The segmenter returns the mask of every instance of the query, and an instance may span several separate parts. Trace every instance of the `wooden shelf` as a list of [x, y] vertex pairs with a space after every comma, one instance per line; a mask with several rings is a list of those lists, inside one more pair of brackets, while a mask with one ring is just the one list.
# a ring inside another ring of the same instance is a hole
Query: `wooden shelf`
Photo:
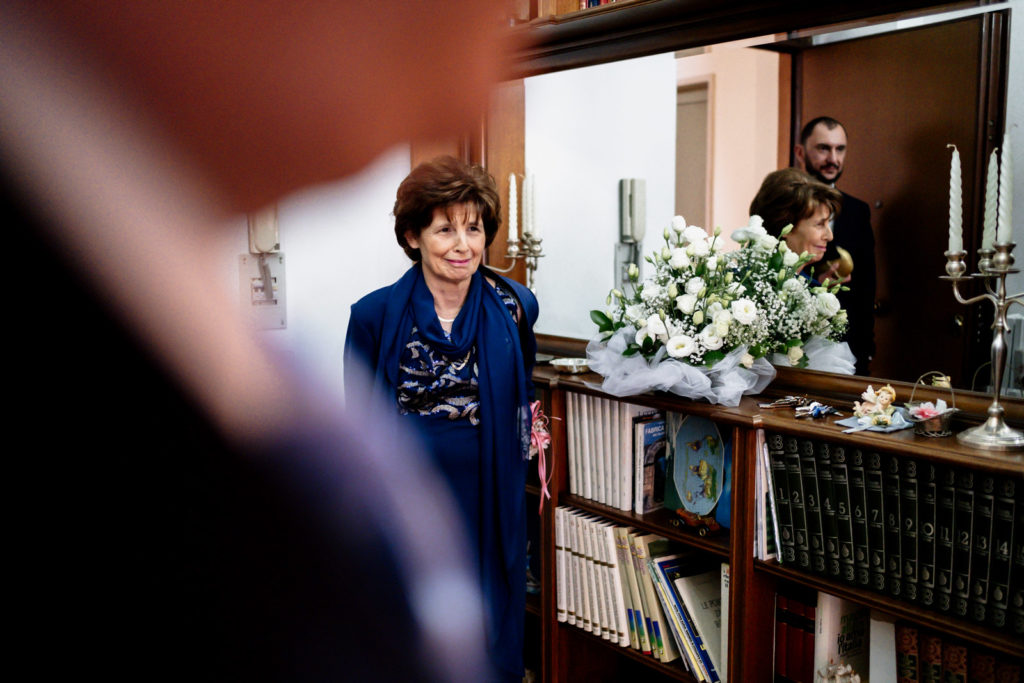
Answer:
[[598, 646], [609, 649], [620, 656], [640, 663], [644, 666], [670, 679], [690, 683], [696, 683], [697, 679], [687, 672], [679, 660], [666, 664], [629, 647], [623, 647], [589, 633], [572, 625], [559, 623], [559, 634], [567, 638], [583, 640], [590, 646]]

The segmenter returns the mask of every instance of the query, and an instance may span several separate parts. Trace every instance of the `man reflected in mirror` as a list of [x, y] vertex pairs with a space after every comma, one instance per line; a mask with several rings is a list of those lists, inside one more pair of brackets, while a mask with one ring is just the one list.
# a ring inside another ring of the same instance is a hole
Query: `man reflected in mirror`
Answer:
[[[846, 250], [852, 259], [854, 268], [847, 277], [846, 284], [850, 290], [839, 293], [839, 298], [849, 317], [847, 340], [856, 360], [856, 375], [870, 375], [869, 365], [875, 351], [874, 332], [874, 303], [876, 291], [876, 269], [874, 237], [870, 222], [870, 209], [866, 203], [840, 190], [842, 195], [841, 209], [833, 218], [833, 230], [834, 238], [822, 260], [822, 264], [837, 263], [840, 258], [838, 248]], [[822, 182], [834, 187], [843, 173], [847, 148], [847, 132], [839, 120], [826, 116], [820, 116], [809, 121], [801, 131], [799, 143], [794, 148], [795, 158], [798, 166]], [[820, 277], [828, 277], [827, 272], [823, 272]]]

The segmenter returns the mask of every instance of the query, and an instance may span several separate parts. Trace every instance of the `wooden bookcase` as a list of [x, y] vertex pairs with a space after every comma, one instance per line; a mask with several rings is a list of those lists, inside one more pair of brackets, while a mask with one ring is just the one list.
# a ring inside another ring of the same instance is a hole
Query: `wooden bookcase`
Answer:
[[[598, 388], [601, 378], [594, 374], [564, 375], [542, 366], [536, 370], [534, 380], [551, 421], [552, 445], [548, 460], [552, 465], [551, 500], [546, 501], [540, 519], [542, 593], [530, 607], [535, 627], [533, 665], [545, 683], [586, 680], [591, 682], [629, 680], [658, 681], [693, 681], [679, 664], [664, 665], [629, 648], [612, 645], [573, 626], [557, 622], [554, 535], [554, 508], [565, 503], [616, 523], [657, 533], [730, 564], [731, 580], [729, 607], [729, 679], [733, 681], [772, 681], [774, 600], [778, 586], [785, 584], [825, 591], [974, 646], [992, 649], [1024, 665], [1024, 637], [974, 623], [820, 575], [807, 573], [792, 566], [754, 560], [756, 432], [759, 428], [942, 465], [950, 465], [1017, 479], [1024, 488], [1024, 453], [992, 457], [961, 446], [953, 437], [937, 439], [914, 435], [911, 429], [886, 435], [868, 432], [845, 435], [834, 419], [797, 420], [791, 410], [768, 411], [758, 408], [758, 402], [770, 397], [745, 397], [737, 407], [723, 407], [661, 394], [648, 394], [620, 399], [663, 410], [706, 417], [716, 422], [723, 433], [729, 429], [733, 440], [731, 529], [720, 535], [702, 537], [673, 521], [675, 515], [664, 509], [645, 516], [623, 512], [568, 493], [566, 402], [570, 392], [607, 397]], [[535, 470], [528, 485], [528, 499], [534, 505], [540, 492]], [[785, 389], [777, 385], [773, 395]]]

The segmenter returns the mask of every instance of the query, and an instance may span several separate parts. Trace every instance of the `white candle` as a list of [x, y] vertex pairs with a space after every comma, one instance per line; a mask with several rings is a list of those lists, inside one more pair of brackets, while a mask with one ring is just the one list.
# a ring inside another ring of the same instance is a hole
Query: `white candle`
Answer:
[[989, 162], [987, 174], [982, 243], [982, 249], [991, 250], [995, 239], [998, 186], [998, 168], [996, 150], [992, 151]]
[[529, 210], [530, 230], [534, 239], [539, 238], [539, 228], [536, 222], [535, 213], [535, 176], [528, 174], [527, 177], [527, 181], [529, 189]]
[[518, 219], [517, 186], [515, 173], [509, 175], [509, 193], [508, 216], [508, 241], [510, 244], [518, 242]]
[[953, 148], [950, 175], [949, 237], [948, 248], [950, 252], [958, 252], [962, 250], [962, 209], [961, 186], [961, 167], [959, 153], [955, 145], [946, 145]]
[[1004, 135], [1002, 149], [1000, 153], [1000, 167], [998, 209], [998, 219], [996, 237], [996, 243], [1006, 243], [1010, 241], [1012, 232], [1012, 159], [1010, 148], [1009, 130]]

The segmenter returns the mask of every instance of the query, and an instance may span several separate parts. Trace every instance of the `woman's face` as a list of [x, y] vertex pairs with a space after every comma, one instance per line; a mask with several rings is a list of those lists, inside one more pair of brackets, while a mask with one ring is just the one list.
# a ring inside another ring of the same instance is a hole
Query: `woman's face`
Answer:
[[788, 247], [799, 255], [805, 251], [810, 254], [812, 263], [820, 260], [824, 254], [827, 244], [834, 238], [829, 225], [830, 213], [828, 205], [819, 205], [811, 215], [798, 221], [794, 228], [785, 238]]
[[475, 205], [464, 203], [435, 208], [431, 223], [416, 236], [410, 232], [406, 232], [406, 241], [412, 248], [420, 251], [424, 275], [429, 281], [457, 284], [467, 283], [479, 267], [486, 244], [486, 236], [482, 219]]

